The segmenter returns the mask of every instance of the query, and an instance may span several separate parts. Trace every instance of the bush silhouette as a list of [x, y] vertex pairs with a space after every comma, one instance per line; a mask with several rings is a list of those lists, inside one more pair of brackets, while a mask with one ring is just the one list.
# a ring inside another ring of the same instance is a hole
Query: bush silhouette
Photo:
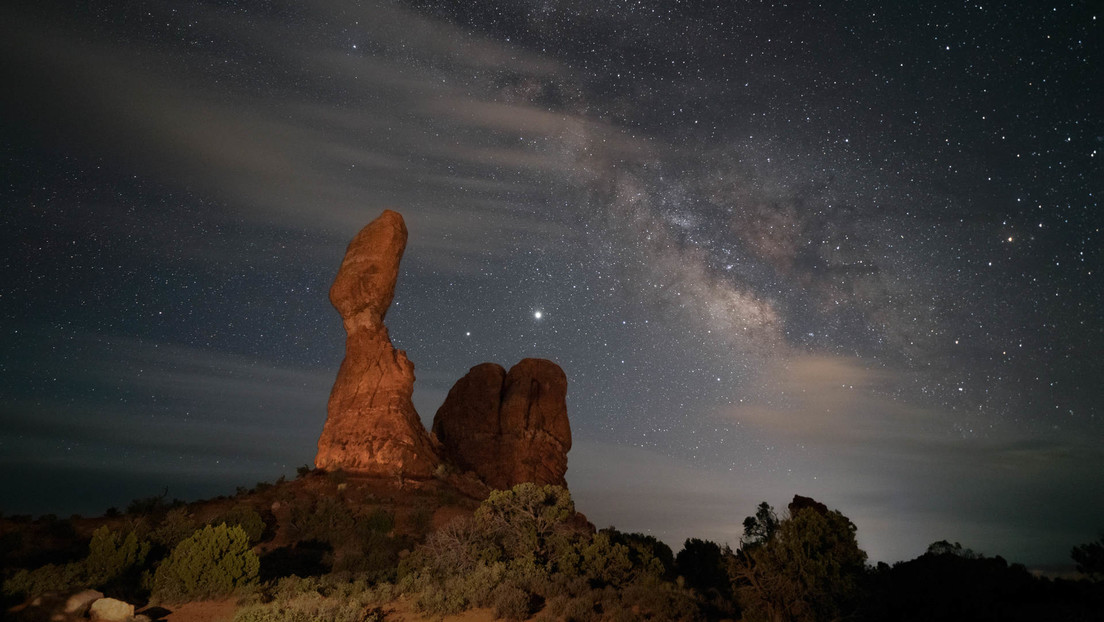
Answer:
[[744, 521], [746, 540], [733, 565], [733, 579], [737, 585], [745, 619], [791, 620], [801, 622], [845, 618], [857, 609], [860, 599], [860, 581], [865, 569], [866, 554], [857, 546], [856, 527], [846, 516], [806, 497], [795, 496], [789, 507], [788, 516], [775, 524], [770, 524], [775, 516], [769, 505], [761, 504], [758, 514]]
[[113, 582], [129, 572], [137, 572], [145, 562], [150, 549], [150, 543], [139, 539], [133, 530], [125, 535], [102, 526], [95, 531], [89, 544], [89, 553], [83, 560], [62, 565], [48, 564], [33, 570], [20, 570], [3, 583], [3, 593], [10, 596], [35, 597], [51, 591], [65, 592], [88, 587], [101, 588]]

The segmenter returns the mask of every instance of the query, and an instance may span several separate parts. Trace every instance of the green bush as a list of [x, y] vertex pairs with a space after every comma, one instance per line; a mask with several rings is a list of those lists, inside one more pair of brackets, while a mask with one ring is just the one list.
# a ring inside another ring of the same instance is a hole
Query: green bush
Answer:
[[102, 525], [93, 534], [90, 544], [89, 554], [84, 562], [89, 579], [90, 585], [97, 586], [102, 585], [117, 577], [130, 568], [143, 566], [150, 549], [150, 543], [145, 541], [139, 542], [136, 534], [133, 530], [125, 536]]
[[503, 581], [508, 571], [504, 563], [495, 563], [490, 565], [480, 564], [470, 571], [442, 577], [416, 571], [404, 577], [399, 586], [400, 591], [415, 594], [415, 606], [422, 612], [435, 615], [450, 615], [459, 613], [473, 606], [490, 606], [492, 593]]
[[297, 540], [317, 540], [337, 544], [354, 537], [357, 522], [356, 518], [346, 505], [339, 499], [331, 497], [324, 497], [313, 503], [297, 503], [291, 507], [291, 522], [298, 528]]
[[229, 526], [240, 526], [247, 536], [251, 544], [255, 544], [261, 541], [266, 525], [259, 513], [249, 505], [237, 505], [209, 522], [210, 526], [223, 523]]
[[224, 523], [216, 526], [208, 525], [177, 545], [169, 556], [157, 568], [153, 582], [153, 597], [160, 602], [184, 602], [229, 594], [256, 581], [259, 568], [259, 559], [250, 547], [248, 537], [240, 526], [227, 527]]
[[449, 580], [444, 585], [436, 584], [429, 584], [419, 591], [414, 601], [417, 609], [425, 613], [442, 616], [447, 615], [453, 615], [463, 612], [472, 606], [472, 602], [458, 590], [454, 589], [451, 584], [457, 581]]
[[378, 607], [365, 607], [353, 602], [329, 598], [315, 594], [300, 596], [278, 605], [270, 604], [247, 606], [236, 612], [233, 622], [382, 622], [384, 618], [383, 610]]
[[532, 600], [530, 594], [524, 590], [511, 583], [502, 583], [491, 593], [491, 605], [494, 610], [496, 618], [512, 620], [525, 620], [532, 614], [531, 607]]
[[152, 532], [150, 536], [154, 543], [160, 546], [166, 551], [170, 551], [177, 546], [180, 542], [189, 537], [196, 531], [197, 525], [188, 513], [187, 509], [182, 507], [171, 510], [167, 513], [160, 523]]
[[590, 543], [582, 549], [584, 575], [597, 586], [611, 585], [620, 586], [629, 582], [636, 576], [628, 547], [612, 542], [608, 534], [600, 532], [593, 536]]
[[20, 570], [3, 582], [3, 594], [11, 596], [35, 597], [51, 591], [63, 592], [92, 587], [100, 588], [117, 579], [129, 571], [136, 571], [145, 563], [151, 544], [139, 538], [133, 529], [125, 535], [102, 526], [94, 532], [89, 545], [89, 553], [83, 560], [62, 565], [48, 564], [33, 570]]
[[89, 586], [84, 566], [80, 561], [63, 565], [47, 564], [33, 570], [21, 569], [3, 582], [3, 594], [10, 597], [25, 598], [33, 598], [52, 591], [61, 592], [71, 592]]
[[473, 606], [493, 607], [499, 618], [526, 619], [538, 610], [543, 620], [694, 619], [703, 615], [690, 592], [665, 579], [668, 567], [661, 558], [672, 558], [669, 548], [646, 536], [606, 530], [593, 535], [579, 529], [570, 520], [576, 515], [569, 493], [561, 487], [522, 484], [508, 491], [494, 491], [470, 519], [459, 519], [430, 534], [423, 545], [401, 561], [399, 591], [412, 595], [419, 610], [432, 615], [451, 615]]
[[541, 564], [555, 564], [557, 555], [565, 541], [565, 536], [570, 540], [570, 528], [567, 522], [575, 515], [574, 505], [567, 488], [551, 485], [541, 486], [531, 483], [522, 483], [509, 490], [494, 490], [475, 513], [476, 520], [487, 530], [495, 535], [507, 557], [514, 558], [529, 556]]
[[[700, 618], [700, 608], [688, 591], [679, 589], [674, 582], [664, 581], [653, 575], [643, 577], [619, 591], [619, 596], [623, 603], [630, 604], [648, 618], [657, 620], [696, 619]], [[730, 612], [726, 611], [724, 617], [732, 617]]]

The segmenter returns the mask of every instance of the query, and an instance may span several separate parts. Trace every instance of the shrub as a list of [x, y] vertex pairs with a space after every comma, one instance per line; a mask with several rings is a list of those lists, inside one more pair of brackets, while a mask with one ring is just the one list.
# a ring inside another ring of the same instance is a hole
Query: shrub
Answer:
[[136, 533], [132, 531], [125, 536], [106, 527], [102, 526], [94, 532], [89, 545], [89, 555], [84, 561], [89, 586], [101, 586], [118, 577], [128, 570], [143, 565], [150, 550], [150, 544], [146, 541], [139, 541]]
[[[623, 603], [630, 603], [637, 609], [652, 619], [663, 620], [686, 619], [697, 619], [701, 617], [699, 607], [688, 591], [679, 589], [673, 582], [664, 581], [654, 576], [645, 576], [621, 590], [619, 595]], [[734, 617], [732, 610], [725, 610], [719, 615], [710, 619]]]
[[402, 547], [399, 541], [377, 532], [370, 532], [366, 538], [360, 539], [346, 547], [335, 552], [332, 570], [336, 572], [347, 572], [361, 574], [373, 581], [394, 580], [399, 560], [399, 553]]
[[259, 513], [249, 505], [237, 505], [209, 522], [210, 526], [223, 523], [229, 526], [240, 526], [247, 536], [251, 544], [255, 544], [261, 541], [266, 525]]
[[530, 594], [524, 590], [510, 583], [502, 583], [491, 593], [491, 605], [494, 610], [496, 618], [512, 620], [524, 620], [530, 617], [532, 600]]
[[580, 596], [558, 595], [551, 598], [547, 601], [545, 607], [537, 617], [541, 620], [550, 620], [569, 622], [588, 622], [599, 619], [599, 615], [595, 612], [594, 597], [587, 593]]
[[567, 521], [575, 515], [574, 504], [567, 489], [551, 485], [541, 486], [531, 483], [522, 483], [509, 490], [493, 491], [476, 512], [476, 519], [488, 529], [498, 534], [505, 547], [505, 553], [512, 557], [532, 554], [541, 563], [552, 557], [554, 536], [565, 530]]
[[86, 574], [82, 563], [76, 562], [62, 565], [48, 564], [33, 570], [24, 569], [20, 570], [3, 582], [3, 592], [5, 596], [25, 598], [33, 598], [52, 591], [63, 592], [72, 592], [84, 587], [88, 587]]
[[87, 588], [101, 588], [132, 570], [137, 571], [146, 561], [150, 546], [148, 541], [140, 539], [133, 529], [126, 536], [104, 526], [95, 530], [88, 544], [88, 555], [80, 561], [58, 565], [51, 563], [33, 570], [20, 570], [3, 582], [3, 593], [12, 597], [34, 598], [47, 592], [64, 592]]
[[400, 564], [400, 575], [416, 571], [420, 571], [442, 578], [456, 574], [468, 573], [474, 570], [479, 563], [497, 561], [501, 555], [488, 533], [474, 520], [467, 518], [458, 518], [428, 536], [424, 544]]
[[421, 612], [437, 615], [450, 615], [462, 612], [472, 606], [487, 606], [491, 604], [491, 597], [495, 590], [503, 581], [507, 571], [504, 563], [496, 563], [490, 565], [480, 564], [471, 571], [442, 577], [416, 572], [404, 577], [400, 584], [400, 589], [407, 592], [415, 593], [415, 604]]
[[393, 515], [389, 512], [382, 508], [377, 508], [357, 525], [371, 532], [377, 532], [383, 534], [389, 533], [394, 527], [395, 522]]
[[630, 551], [626, 546], [612, 542], [607, 533], [600, 532], [594, 535], [590, 543], [583, 548], [583, 567], [585, 575], [597, 586], [602, 585], [609, 585], [620, 586], [632, 580], [635, 576], [633, 564], [629, 556]]
[[144, 564], [150, 548], [150, 543], [140, 539], [133, 530], [125, 535], [102, 526], [95, 531], [89, 544], [89, 553], [83, 560], [62, 565], [48, 564], [33, 570], [20, 570], [3, 582], [3, 594], [10, 596], [36, 597], [50, 591], [65, 592], [90, 587], [101, 587], [117, 579], [129, 571], [138, 569]]
[[499, 559], [513, 560], [527, 558], [549, 570], [574, 568], [578, 562], [577, 540], [581, 534], [569, 522], [575, 515], [574, 504], [567, 489], [551, 485], [541, 486], [531, 483], [522, 483], [509, 490], [493, 491], [474, 514], [478, 527], [492, 539], [499, 551]]
[[416, 607], [423, 612], [436, 615], [453, 615], [463, 612], [471, 606], [471, 602], [462, 594], [455, 590], [450, 589], [449, 584], [443, 585], [430, 584], [418, 592], [415, 602]]
[[419, 610], [432, 615], [451, 615], [473, 606], [491, 606], [499, 618], [526, 619], [539, 610], [539, 618], [554, 620], [693, 619], [702, 615], [690, 592], [664, 579], [667, 568], [660, 557], [671, 559], [670, 549], [653, 538], [607, 530], [590, 536], [569, 520], [576, 515], [569, 493], [561, 487], [522, 484], [508, 491], [494, 491], [471, 518], [455, 520], [433, 534], [401, 563], [399, 590], [412, 595]]
[[329, 497], [324, 497], [313, 503], [297, 503], [291, 507], [292, 523], [298, 527], [298, 539], [305, 540], [312, 539], [334, 543], [339, 543], [352, 537], [357, 523], [356, 518], [345, 504], [340, 499]]
[[153, 531], [150, 536], [152, 540], [166, 551], [170, 551], [182, 541], [192, 535], [196, 530], [197, 526], [195, 522], [189, 515], [186, 508], [176, 508], [168, 512], [157, 527]]
[[235, 614], [234, 622], [382, 622], [385, 618], [383, 610], [378, 607], [363, 607], [351, 602], [337, 600], [315, 595], [305, 595], [276, 606], [272, 604], [244, 607]]
[[224, 523], [217, 526], [207, 526], [176, 546], [168, 558], [161, 563], [153, 578], [153, 597], [160, 602], [183, 602], [230, 594], [236, 590], [254, 583], [258, 575], [259, 563], [257, 555], [251, 550], [247, 535], [240, 526], [227, 527]]
[[244, 606], [235, 615], [234, 622], [383, 622], [383, 612], [379, 606], [391, 601], [394, 596], [390, 585], [386, 584], [373, 588], [364, 579], [350, 580], [344, 575], [330, 575], [323, 577], [311, 578], [287, 577], [268, 587], [267, 602], [259, 602]]

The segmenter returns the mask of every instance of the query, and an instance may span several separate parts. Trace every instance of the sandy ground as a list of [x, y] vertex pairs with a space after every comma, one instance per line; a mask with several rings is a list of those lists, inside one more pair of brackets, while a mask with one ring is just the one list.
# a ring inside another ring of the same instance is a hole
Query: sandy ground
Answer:
[[[383, 607], [387, 622], [491, 622], [496, 619], [493, 610], [488, 608], [471, 609], [458, 615], [446, 616], [428, 616], [418, 613], [409, 599], [399, 598]], [[236, 599], [222, 599], [224, 600], [202, 601], [189, 603], [173, 608], [170, 613], [161, 618], [167, 622], [231, 622], [237, 608]]]
[[170, 608], [171, 612], [162, 618], [168, 622], [229, 622], [233, 619], [237, 606], [237, 598], [192, 602]]
[[426, 616], [416, 612], [411, 601], [403, 598], [399, 598], [384, 607], [387, 622], [433, 622], [439, 620], [446, 622], [491, 622], [496, 620], [493, 610], [488, 608], [471, 609], [458, 615], [446, 616]]

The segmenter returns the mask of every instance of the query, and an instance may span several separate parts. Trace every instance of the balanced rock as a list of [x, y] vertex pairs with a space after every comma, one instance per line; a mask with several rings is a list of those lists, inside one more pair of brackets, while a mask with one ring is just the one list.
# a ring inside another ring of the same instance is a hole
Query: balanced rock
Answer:
[[414, 367], [403, 351], [394, 348], [383, 320], [393, 299], [400, 261], [407, 241], [407, 230], [400, 214], [386, 209], [380, 216], [361, 230], [350, 243], [330, 292], [330, 300], [342, 317], [347, 335], [345, 354], [329, 399], [327, 419], [319, 441], [315, 465], [323, 469], [338, 469], [375, 476], [430, 477], [439, 461], [429, 436], [418, 417], [412, 402]]
[[498, 364], [486, 363], [475, 366], [453, 386], [434, 419], [433, 432], [444, 455], [460, 468], [473, 471], [493, 488], [506, 489], [523, 482], [566, 486], [567, 453], [572, 444], [566, 406], [567, 379], [561, 368], [549, 360], [528, 358], [521, 361], [507, 372]]

